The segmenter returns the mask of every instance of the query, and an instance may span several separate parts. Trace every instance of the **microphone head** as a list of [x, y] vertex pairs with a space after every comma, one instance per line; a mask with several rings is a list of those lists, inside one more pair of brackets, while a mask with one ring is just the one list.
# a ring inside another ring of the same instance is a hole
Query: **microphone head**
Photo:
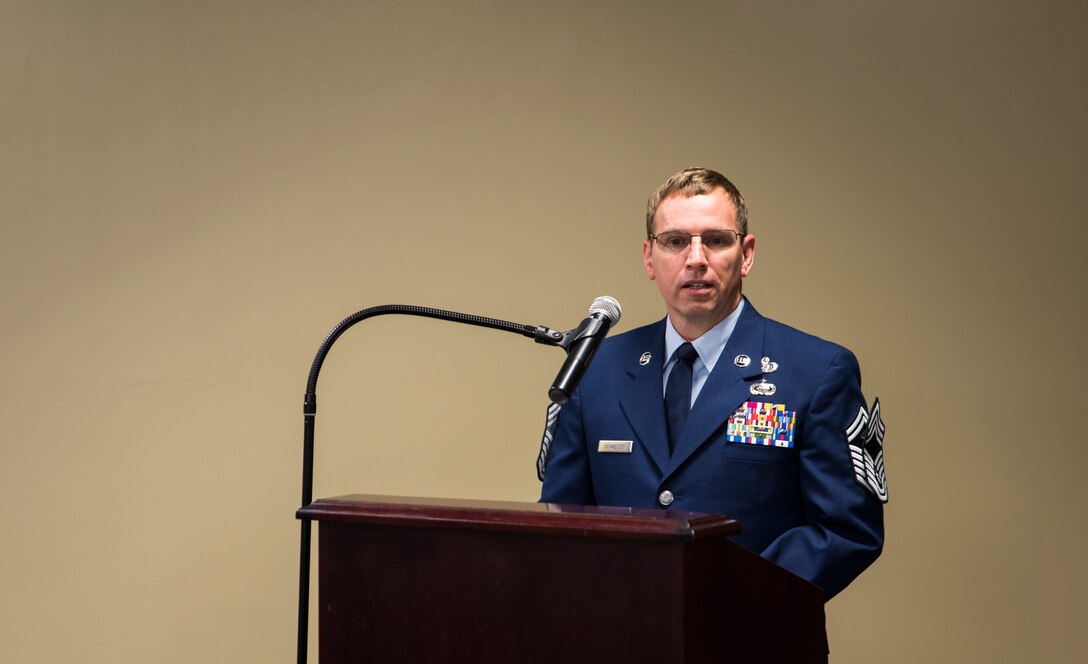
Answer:
[[599, 314], [605, 316], [609, 321], [611, 326], [615, 326], [621, 318], [621, 306], [617, 300], [609, 296], [600, 296], [593, 301], [589, 308], [589, 315]]

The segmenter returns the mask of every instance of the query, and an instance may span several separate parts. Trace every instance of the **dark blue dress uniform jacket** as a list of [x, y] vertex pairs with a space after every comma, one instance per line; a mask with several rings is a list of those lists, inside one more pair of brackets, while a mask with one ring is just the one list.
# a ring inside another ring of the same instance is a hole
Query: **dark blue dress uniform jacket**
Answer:
[[[547, 462], [541, 498], [543, 502], [671, 509], [724, 514], [741, 522], [742, 532], [735, 541], [824, 589], [827, 600], [839, 592], [879, 556], [883, 543], [882, 501], [856, 481], [844, 431], [864, 405], [857, 360], [849, 350], [761, 316], [747, 301], [734, 331], [694, 405], [674, 455], [669, 456], [663, 396], [664, 320], [606, 339], [571, 400], [561, 410]], [[748, 400], [779, 404], [796, 413], [793, 448], [726, 442], [726, 426], [731, 415]], [[600, 440], [633, 442], [630, 454], [597, 452]], [[754, 396], [749, 388], [763, 379], [775, 385], [775, 395]], [[774, 373], [762, 374], [760, 359], [766, 356], [778, 365]], [[733, 359], [742, 354], [752, 359], [748, 367], [737, 367]], [[675, 500], [665, 508], [658, 498], [666, 490]], [[651, 360], [644, 365], [639, 360], [648, 351]]]

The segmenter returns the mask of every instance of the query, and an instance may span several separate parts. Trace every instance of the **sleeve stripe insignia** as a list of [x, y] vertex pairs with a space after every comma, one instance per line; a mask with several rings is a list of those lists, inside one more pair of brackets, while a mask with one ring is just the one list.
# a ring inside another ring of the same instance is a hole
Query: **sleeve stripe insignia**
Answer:
[[539, 480], [543, 483], [545, 477], [547, 462], [551, 444], [556, 428], [559, 414], [561, 407], [554, 403], [550, 403], [547, 409], [546, 424], [541, 443], [541, 446], [537, 462], [537, 475]]
[[883, 502], [888, 503], [888, 490], [884, 464], [883, 444], [885, 431], [885, 426], [881, 419], [879, 399], [875, 399], [871, 410], [867, 411], [863, 403], [860, 407], [854, 421], [844, 430], [854, 469], [856, 481]]

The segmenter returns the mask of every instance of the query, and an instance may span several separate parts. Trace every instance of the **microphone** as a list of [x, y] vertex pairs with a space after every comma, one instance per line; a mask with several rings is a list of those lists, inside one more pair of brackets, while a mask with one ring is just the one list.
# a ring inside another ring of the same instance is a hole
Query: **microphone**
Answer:
[[553, 403], [560, 405], [566, 404], [582, 378], [589, 364], [611, 327], [619, 321], [621, 316], [621, 307], [617, 300], [608, 296], [602, 296], [595, 299], [589, 308], [589, 315], [572, 333], [570, 344], [567, 348], [568, 355], [549, 391], [549, 397]]

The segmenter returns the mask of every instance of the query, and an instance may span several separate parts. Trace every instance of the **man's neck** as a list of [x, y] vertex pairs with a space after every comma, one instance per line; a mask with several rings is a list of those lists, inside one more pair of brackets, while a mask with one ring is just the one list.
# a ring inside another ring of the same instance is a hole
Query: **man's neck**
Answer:
[[743, 295], [732, 308], [725, 314], [712, 319], [704, 320], [698, 319], [694, 320], [690, 319], [683, 319], [678, 316], [674, 317], [670, 312], [669, 316], [669, 320], [675, 330], [684, 340], [689, 342], [694, 341], [702, 336], [708, 331], [716, 326], [737, 311], [743, 301]]

